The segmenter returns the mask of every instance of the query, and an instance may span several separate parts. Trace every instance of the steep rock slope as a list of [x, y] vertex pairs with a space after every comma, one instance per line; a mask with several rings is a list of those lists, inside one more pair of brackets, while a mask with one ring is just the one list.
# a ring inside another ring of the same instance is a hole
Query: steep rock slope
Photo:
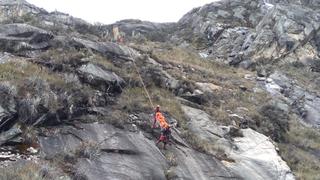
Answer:
[[[317, 1], [312, 1], [310, 6], [304, 1], [285, 2], [245, 1], [219, 1], [193, 10], [176, 23], [154, 23], [135, 20], [124, 20], [111, 25], [91, 25], [81, 20], [59, 12], [49, 13], [24, 1], [0, 1], [0, 142], [1, 178], [10, 179], [16, 176], [46, 179], [221, 179], [277, 179], [312, 178], [317, 179], [319, 136], [318, 132], [310, 128], [303, 129], [296, 124], [300, 119], [312, 126], [318, 123], [318, 93], [304, 90], [302, 82], [308, 83], [312, 74], [294, 83], [284, 67], [271, 72], [268, 64], [290, 62], [293, 54], [300, 58], [306, 54], [316, 56], [305, 51], [308, 47], [311, 53], [317, 46]], [[164, 113], [172, 126], [172, 144], [166, 151], [154, 143], [159, 135], [159, 129], [151, 129], [152, 110], [144, 93], [140, 74], [154, 102], [161, 105]], [[233, 65], [245, 64], [258, 70], [258, 77], [251, 71], [231, 67], [215, 61], [226, 62]], [[125, 38], [125, 42], [109, 42], [115, 40], [111, 32], [117, 26]], [[308, 134], [308, 143], [304, 143], [301, 132]], [[288, 161], [293, 173], [278, 153]], [[291, 149], [298, 153], [291, 155], [292, 159], [288, 159]], [[300, 93], [306, 94], [306, 101], [302, 100]], [[317, 69], [316, 63], [310, 63], [313, 70]], [[203, 51], [211, 54], [203, 59]], [[302, 160], [296, 154], [304, 155]], [[294, 8], [293, 14], [288, 8]], [[299, 162], [305, 167], [298, 167]], [[281, 146], [278, 152], [277, 143]], [[138, 67], [138, 74], [134, 62]]]
[[[228, 64], [245, 68], [259, 69], [269, 67], [273, 70], [272, 65], [279, 65], [295, 64], [315, 72], [320, 61], [319, 54], [319, 43], [320, 14], [318, 9], [315, 8], [319, 6], [319, 1], [259, 1], [238, 1], [218, 1], [193, 10], [184, 16], [178, 23], [181, 30], [177, 32], [174, 38], [180, 37], [196, 45], [198, 42], [203, 50], [209, 55], [208, 59], [224, 62]], [[311, 110], [303, 118], [309, 116], [315, 117], [312, 123], [307, 117], [306, 122], [313, 126], [318, 126], [317, 115], [319, 111], [310, 109], [310, 105], [311, 106], [318, 106], [314, 103], [300, 105]], [[292, 91], [294, 85], [281, 86], [281, 91]], [[296, 97], [291, 97], [292, 93], [287, 94], [292, 101], [297, 101], [301, 97], [305, 100], [302, 96]], [[313, 94], [314, 88], [304, 89], [307, 94]], [[294, 84], [294, 80], [289, 77], [288, 83]], [[267, 76], [271, 74], [263, 74], [263, 76]], [[316, 95], [312, 99], [317, 99]]]
[[243, 64], [241, 65], [247, 68], [262, 63], [268, 64], [272, 61], [303, 61], [318, 59], [318, 53], [312, 54], [305, 52], [309, 50], [317, 53], [318, 47], [317, 43], [319, 28], [319, 11], [312, 9], [318, 5], [317, 1], [305, 3], [302, 5], [295, 1], [296, 3], [280, 1], [282, 3], [274, 2], [269, 2], [257, 0], [253, 1], [238, 1], [218, 1], [193, 10], [184, 16], [179, 22], [180, 31], [176, 35], [183, 38], [190, 36], [196, 40], [188, 38], [185, 40], [204, 42], [199, 45], [206, 45], [202, 47], [207, 49], [210, 56], [217, 60], [225, 61], [230, 64], [235, 65]]

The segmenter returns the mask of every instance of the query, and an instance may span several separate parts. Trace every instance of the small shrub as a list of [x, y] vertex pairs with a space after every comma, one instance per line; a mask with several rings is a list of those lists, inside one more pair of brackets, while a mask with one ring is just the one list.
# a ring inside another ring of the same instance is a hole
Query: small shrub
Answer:
[[185, 131], [182, 135], [183, 138], [186, 139], [186, 140], [193, 148], [194, 149], [200, 152], [207, 153], [210, 151], [209, 148], [209, 143], [202, 140], [194, 134], [188, 131]]
[[262, 120], [260, 120], [260, 124], [261, 123], [263, 127], [262, 128], [265, 134], [270, 135], [272, 139], [276, 141], [277, 142], [285, 141], [285, 134], [289, 129], [289, 122], [290, 118], [288, 114], [281, 109], [276, 106], [272, 105], [265, 105], [261, 107], [260, 111], [259, 111], [262, 117]]
[[168, 153], [165, 155], [168, 162], [170, 166], [177, 166], [178, 164], [177, 160], [174, 154], [172, 153]]
[[297, 179], [316, 180], [320, 178], [320, 173], [319, 175], [320, 167], [320, 162], [318, 157], [307, 150], [288, 144], [279, 144], [280, 152], [281, 157], [287, 162], [290, 168], [291, 168]]
[[76, 157], [86, 158], [90, 159], [94, 159], [98, 157], [100, 154], [100, 147], [98, 143], [96, 142], [91, 142], [85, 141], [81, 143], [79, 147], [76, 151], [75, 153]]
[[128, 116], [125, 112], [118, 110], [113, 110], [110, 115], [100, 117], [99, 120], [105, 123], [108, 123], [116, 127], [116, 128], [123, 129], [124, 129], [126, 123], [127, 125], [128, 121]]
[[25, 163], [18, 164], [7, 166], [9, 167], [4, 167], [0, 168], [0, 179], [7, 180], [46, 180], [45, 176], [42, 175], [40, 166], [34, 163], [29, 162], [25, 162]]

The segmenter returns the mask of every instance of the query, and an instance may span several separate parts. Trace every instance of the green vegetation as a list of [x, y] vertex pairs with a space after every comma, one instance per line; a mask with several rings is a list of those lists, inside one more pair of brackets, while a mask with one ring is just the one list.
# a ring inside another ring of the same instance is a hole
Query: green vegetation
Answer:
[[9, 63], [0, 64], [0, 81], [11, 81], [17, 85], [22, 85], [28, 78], [37, 77], [41, 77], [41, 79], [49, 82], [53, 84], [60, 85], [65, 84], [62, 77], [58, 75], [49, 71], [48, 69], [26, 61], [22, 61], [16, 60], [18, 61], [7, 62]]
[[285, 143], [280, 143], [279, 146], [280, 150], [280, 154], [292, 169], [294, 173], [298, 179], [315, 180], [320, 178], [319, 170], [320, 172], [320, 159], [318, 158], [320, 153], [320, 132], [314, 129], [302, 126], [299, 121], [295, 119], [290, 122], [290, 131], [287, 132], [285, 137], [286, 141]]
[[[204, 79], [208, 80], [207, 83], [212, 81], [219, 85], [221, 81], [227, 79], [243, 77], [244, 73], [250, 73], [240, 69], [235, 70], [235, 68], [228, 66], [224, 64], [218, 63], [211, 60], [207, 60], [200, 58], [200, 56], [191, 50], [174, 47], [167, 46], [163, 47], [163, 45], [155, 44], [156, 45], [151, 44], [154, 48], [151, 55], [154, 59], [158, 60], [161, 63], [169, 63], [176, 66], [178, 65], [183, 67], [190, 72], [186, 74], [187, 78], [196, 81], [203, 81]], [[181, 78], [181, 73], [177, 77]]]
[[283, 72], [289, 77], [297, 81], [297, 82], [301, 87], [305, 87], [306, 89], [320, 91], [320, 86], [318, 86], [320, 80], [319, 77], [319, 73], [315, 72], [313, 72], [304, 65], [301, 63], [296, 63], [288, 63], [281, 66], [280, 69]]
[[91, 51], [87, 50], [80, 51], [74, 48], [71, 48], [67, 49], [50, 49], [42, 53], [41, 54], [39, 59], [43, 60], [44, 61], [49, 61], [55, 63], [62, 63], [67, 65], [79, 63], [81, 59], [86, 58], [84, 57], [88, 57], [93, 54], [92, 53]]
[[[162, 107], [162, 111], [164, 112], [168, 112], [171, 116], [177, 120], [178, 120], [179, 124], [181, 127], [185, 127], [186, 121], [184, 114], [181, 108], [180, 104], [173, 94], [171, 92], [164, 89], [160, 89], [155, 87], [149, 87], [148, 90], [153, 101], [154, 105], [159, 105]], [[141, 87], [131, 87], [133, 88], [128, 88], [124, 89], [124, 90], [118, 101], [118, 102], [122, 107], [122, 109], [129, 113], [142, 112], [150, 112], [150, 114], [153, 110], [151, 106], [143, 88]]]

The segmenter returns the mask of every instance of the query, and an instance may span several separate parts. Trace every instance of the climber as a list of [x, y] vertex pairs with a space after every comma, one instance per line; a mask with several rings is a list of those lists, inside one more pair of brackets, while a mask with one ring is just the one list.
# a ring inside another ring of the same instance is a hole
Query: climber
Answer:
[[170, 139], [171, 132], [170, 127], [165, 118], [160, 111], [160, 107], [158, 104], [155, 110], [154, 121], [152, 128], [156, 128], [156, 122], [158, 121], [159, 124], [161, 129], [161, 133], [160, 137], [157, 142], [156, 144], [158, 145], [161, 142], [163, 142], [164, 146], [163, 148], [166, 149], [166, 144], [169, 143]]

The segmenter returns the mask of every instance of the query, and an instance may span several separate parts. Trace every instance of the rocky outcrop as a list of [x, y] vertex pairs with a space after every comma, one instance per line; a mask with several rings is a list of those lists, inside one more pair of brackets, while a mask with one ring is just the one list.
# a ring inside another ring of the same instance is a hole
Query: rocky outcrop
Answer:
[[45, 10], [37, 7], [31, 4], [24, 0], [1, 0], [0, 3], [0, 22], [9, 22], [9, 23], [13, 21], [20, 16], [22, 16], [26, 14], [33, 13], [37, 14], [46, 12]]
[[173, 77], [165, 71], [161, 65], [149, 65], [149, 66], [144, 68], [141, 70], [143, 75], [147, 81], [147, 82], [151, 82], [158, 87], [159, 87], [171, 90], [171, 91], [176, 92], [178, 91], [181, 85], [181, 82]]
[[0, 146], [1, 146], [6, 143], [20, 135], [22, 132], [22, 131], [18, 125], [14, 126], [16, 127], [13, 127], [7, 131], [1, 133], [0, 136]]
[[110, 72], [106, 70], [103, 66], [93, 65], [95, 64], [87, 64], [83, 65], [78, 69], [78, 73], [81, 80], [87, 83], [105, 92], [110, 93], [121, 93], [123, 88], [125, 84], [124, 80], [113, 72]]
[[17, 114], [16, 106], [17, 106], [15, 98], [16, 93], [16, 88], [9, 83], [7, 82], [5, 82], [0, 84], [0, 132], [2, 131], [9, 130], [12, 125], [16, 122]]
[[62, 32], [70, 27], [74, 27], [78, 32], [85, 33], [92, 30], [90, 29], [92, 25], [88, 23], [81, 19], [73, 17], [67, 14], [55, 11], [50, 13], [43, 9], [35, 6], [31, 4], [24, 0], [0, 0], [0, 23], [24, 23], [32, 25], [36, 25], [40, 27], [45, 28], [51, 29], [55, 31], [60, 31]]
[[173, 160], [175, 164], [168, 171], [168, 175], [169, 179], [200, 179], [204, 180], [209, 179], [216, 179], [220, 180], [225, 179], [240, 179], [242, 178], [231, 171], [227, 168], [216, 158], [206, 154], [200, 153], [189, 148], [185, 147], [177, 147], [171, 151], [174, 155]]
[[320, 112], [317, 107], [319, 107], [320, 103], [320, 99], [318, 94], [314, 92], [310, 92], [310, 91], [300, 86], [293, 80], [289, 78], [280, 72], [277, 71], [272, 74], [264, 81], [260, 81], [259, 83], [263, 88], [276, 97], [280, 104], [284, 104], [280, 107], [286, 111], [288, 111], [291, 109], [300, 117], [302, 118], [307, 125], [315, 127], [320, 127], [320, 122], [319, 115], [320, 117]]
[[[81, 129], [77, 129], [70, 127], [63, 127], [59, 129], [60, 133], [50, 135], [47, 137], [40, 137], [40, 143], [44, 157], [52, 159], [57, 155], [63, 153], [69, 154], [78, 150], [81, 151], [81, 148], [89, 148], [93, 145], [93, 152], [86, 152], [94, 158], [89, 158], [90, 156], [81, 155], [75, 165], [76, 169], [74, 173], [79, 174], [89, 179], [165, 179], [165, 173], [167, 166], [166, 159], [154, 144], [153, 142], [147, 139], [140, 133], [131, 133], [113, 127], [113, 126], [101, 124], [81, 124]], [[97, 148], [95, 153], [94, 148]]]
[[285, 161], [283, 161], [276, 151], [277, 149], [274, 144], [272, 140], [265, 136], [251, 129], [245, 129], [241, 130], [244, 137], [235, 137], [233, 144], [236, 147], [228, 153], [229, 157], [236, 161], [234, 162], [225, 162], [224, 164], [228, 167], [232, 169], [244, 179], [258, 179], [269, 179], [290, 180], [294, 180], [295, 178]]
[[216, 141], [223, 137], [225, 133], [217, 124], [215, 124], [208, 114], [201, 110], [186, 106], [182, 106], [182, 109], [189, 119], [189, 123], [188, 123], [190, 130], [194, 132], [193, 133], [198, 135], [201, 139], [209, 141]]
[[24, 51], [31, 50], [36, 50], [48, 48], [49, 44], [49, 41], [53, 38], [52, 34], [46, 31], [29, 25], [23, 24], [7, 24], [5, 25], [0, 25], [0, 43], [3, 51], [12, 52], [16, 53], [19, 52], [19, 53]]
[[[252, 67], [256, 64], [265, 63], [272, 60], [276, 60], [299, 61], [306, 62], [306, 59], [314, 59], [319, 58], [318, 53], [312, 54], [305, 53], [316, 49], [318, 46], [313, 42], [320, 27], [319, 20], [319, 11], [315, 11], [310, 9], [313, 5], [318, 6], [317, 1], [309, 2], [308, 7], [302, 5], [296, 5], [306, 2], [288, 3], [282, 1], [278, 3], [274, 1], [268, 3], [262, 0], [248, 1], [235, 1], [223, 1], [215, 2], [191, 11], [182, 18], [179, 22], [181, 29], [175, 36], [182, 37], [192, 42], [201, 44], [203, 49], [207, 49], [208, 55], [216, 60], [238, 66], [239, 65], [246, 68]], [[302, 52], [307, 55], [305, 58], [301, 56]], [[190, 38], [190, 30], [193, 34]], [[289, 56], [293, 53], [296, 55]]]
[[83, 47], [94, 50], [109, 58], [115, 59], [116, 58], [122, 59], [125, 60], [133, 60], [137, 55], [133, 50], [127, 47], [118, 45], [118, 44], [110, 42], [93, 42], [93, 41], [76, 38], [73, 39], [76, 47]]
[[[146, 179], [166, 179], [165, 172], [170, 179], [214, 179], [237, 178], [236, 176], [221, 164], [218, 160], [211, 156], [197, 152], [187, 147], [176, 144], [174, 148], [170, 148], [172, 155], [168, 165], [168, 161], [159, 149], [154, 144], [154, 142], [148, 139], [140, 132], [133, 133], [121, 130], [109, 125], [103, 124], [81, 124], [77, 129], [73, 127], [62, 127], [54, 134], [49, 134], [45, 137], [40, 137], [40, 144], [42, 151], [42, 156], [48, 159], [53, 159], [58, 155], [64, 154], [69, 155], [75, 152], [80, 156], [75, 163], [75, 169], [73, 173], [80, 177], [85, 177], [89, 179]], [[180, 139], [178, 136], [174, 138]]]
[[[217, 148], [223, 149], [224, 152], [227, 157], [223, 162], [227, 167], [232, 168], [234, 173], [244, 179], [295, 179], [288, 165], [281, 158], [278, 154], [272, 140], [265, 136], [251, 129], [246, 129], [238, 130], [238, 136], [234, 136], [232, 133], [232, 127], [226, 127], [215, 124], [208, 114], [198, 109], [185, 106], [182, 108], [189, 119], [189, 125], [190, 131], [202, 141], [207, 144], [209, 152], [215, 153]], [[214, 146], [209, 146], [214, 142]]]
[[[60, 12], [49, 13], [22, 0], [0, 0], [0, 146], [0, 152], [21, 149], [35, 155], [40, 165], [44, 162], [57, 167], [64, 177], [79, 179], [281, 179], [295, 179], [290, 169], [278, 154], [276, 145], [270, 138], [286, 146], [287, 141], [292, 148], [304, 151], [300, 144], [290, 144], [301, 139], [290, 139], [289, 130], [291, 111], [304, 121], [305, 125], [319, 127], [320, 103], [319, 95], [299, 84], [280, 71], [271, 71], [273, 65], [286, 65], [286, 63], [298, 62], [295, 66], [309, 66], [308, 70], [316, 75], [320, 71], [319, 58], [320, 43], [319, 34], [319, 3], [315, 0], [292, 0], [288, 1], [270, 0], [244, 0], [218, 1], [192, 10], [177, 23], [155, 23], [137, 20], [123, 20], [110, 25], [91, 25], [81, 20]], [[164, 106], [165, 114], [172, 127], [172, 145], [163, 150], [154, 143], [160, 135], [160, 130], [151, 129], [148, 100], [141, 91], [143, 82], [150, 91], [151, 100]], [[246, 68], [260, 69], [257, 79], [250, 74], [242, 81], [242, 75], [249, 72], [210, 62], [198, 62], [212, 60]], [[310, 141], [306, 147], [314, 157], [319, 155]], [[258, 98], [258, 92], [269, 92], [273, 98], [266, 97]], [[119, 39], [112, 37], [113, 30], [119, 30]], [[224, 120], [224, 126], [218, 123], [217, 119]], [[262, 132], [273, 137], [269, 138], [257, 132]], [[262, 69], [265, 64], [271, 67], [267, 70]], [[217, 117], [207, 114], [211, 110]], [[225, 72], [213, 68], [225, 69]], [[254, 129], [239, 129], [251, 127]], [[319, 82], [318, 78], [312, 82]]]
[[158, 41], [163, 42], [168, 40], [175, 29], [176, 23], [156, 23], [145, 21], [138, 20], [134, 20], [128, 19], [130, 20], [124, 20], [114, 23], [114, 24], [103, 27], [103, 29], [110, 34], [112, 31], [113, 27], [118, 27], [120, 32], [122, 32], [127, 40], [129, 39], [134, 40], [142, 40], [147, 39], [153, 41]]

